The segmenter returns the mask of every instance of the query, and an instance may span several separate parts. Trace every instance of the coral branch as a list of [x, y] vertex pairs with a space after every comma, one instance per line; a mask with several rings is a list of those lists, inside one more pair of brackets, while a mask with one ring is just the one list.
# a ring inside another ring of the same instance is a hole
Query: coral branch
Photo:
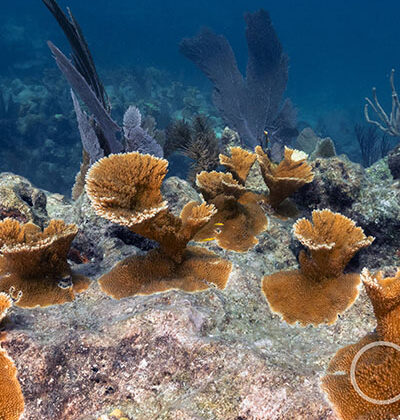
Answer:
[[[376, 126], [384, 132], [390, 135], [395, 137], [400, 136], [400, 103], [397, 92], [394, 85], [394, 74], [395, 70], [392, 69], [390, 77], [390, 82], [392, 94], [392, 107], [391, 111], [390, 116], [387, 115], [380, 103], [378, 99], [375, 86], [372, 90], [373, 101], [366, 97], [365, 99], [367, 103], [365, 104], [364, 109], [364, 113], [366, 121]], [[381, 122], [376, 121], [371, 119], [369, 115], [369, 105], [374, 110]]]

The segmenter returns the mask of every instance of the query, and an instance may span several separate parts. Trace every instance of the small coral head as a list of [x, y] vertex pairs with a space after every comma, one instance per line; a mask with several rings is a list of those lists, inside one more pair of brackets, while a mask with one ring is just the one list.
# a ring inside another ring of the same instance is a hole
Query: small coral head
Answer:
[[374, 239], [372, 236], [367, 237], [364, 233], [362, 227], [356, 227], [355, 222], [339, 213], [334, 213], [327, 209], [322, 210], [315, 210], [312, 214], [312, 222], [304, 218], [300, 219], [294, 224], [293, 229], [294, 235], [303, 245], [309, 249], [312, 261], [303, 253], [301, 261], [302, 271], [307, 275], [306, 270], [314, 266], [322, 277], [333, 277], [341, 274], [348, 263], [355, 254], [359, 250], [370, 245]]
[[248, 174], [256, 159], [256, 155], [240, 147], [231, 147], [230, 149], [231, 157], [220, 154], [219, 156], [220, 164], [226, 167], [226, 169], [232, 173], [233, 177], [243, 185], [245, 184]]
[[163, 200], [160, 189], [164, 178], [167, 172], [168, 161], [150, 155], [135, 152], [131, 153], [110, 155], [97, 161], [90, 169], [86, 177], [86, 191], [94, 209], [98, 215], [119, 224], [130, 226], [146, 221], [167, 208], [167, 202]]
[[206, 201], [214, 200], [218, 195], [231, 196], [238, 198], [245, 193], [245, 189], [238, 181], [234, 179], [232, 174], [213, 171], [211, 172], [202, 171], [201, 173], [197, 174], [196, 179], [196, 184], [203, 196]]
[[263, 178], [270, 191], [269, 196], [269, 204], [275, 209], [288, 197], [298, 190], [307, 183], [312, 182], [314, 177], [311, 166], [306, 161], [308, 156], [303, 152], [285, 147], [284, 158], [278, 165], [272, 162], [259, 145], [255, 150]]

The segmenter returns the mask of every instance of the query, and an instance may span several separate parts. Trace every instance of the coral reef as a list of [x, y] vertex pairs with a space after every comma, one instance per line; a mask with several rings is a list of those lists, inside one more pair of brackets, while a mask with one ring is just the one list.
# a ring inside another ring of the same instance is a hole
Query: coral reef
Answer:
[[160, 248], [150, 252], [144, 257], [133, 256], [121, 262], [109, 273], [100, 278], [99, 283], [105, 292], [118, 299], [135, 294], [148, 294], [175, 288], [182, 288], [189, 291], [203, 290], [213, 284], [221, 289], [225, 287], [231, 268], [231, 264], [204, 250], [195, 248], [187, 248], [187, 244], [215, 213], [215, 206], [191, 202], [185, 205], [179, 217], [168, 210], [167, 202], [162, 197], [160, 188], [167, 171], [167, 160], [137, 153], [112, 155], [97, 162], [88, 172], [86, 188], [88, 195], [97, 214], [111, 221], [129, 227], [132, 231], [160, 243]]
[[302, 325], [327, 323], [332, 324], [337, 320], [337, 316], [342, 313], [352, 305], [358, 296], [360, 280], [359, 275], [354, 273], [344, 274], [343, 270], [357, 251], [370, 245], [374, 238], [365, 236], [363, 231], [360, 227], [356, 227], [354, 222], [343, 215], [326, 210], [313, 211], [312, 217], [313, 223], [305, 219], [299, 219], [293, 227], [295, 237], [309, 250], [309, 254], [302, 250], [299, 256], [300, 270], [279, 272], [263, 278], [262, 289], [272, 311], [281, 315], [284, 320], [290, 324], [298, 322]]
[[182, 40], [180, 47], [181, 52], [198, 66], [214, 85], [213, 100], [227, 125], [238, 132], [243, 143], [253, 148], [263, 142], [263, 133], [267, 128], [270, 133], [273, 145], [279, 145], [279, 149], [298, 133], [294, 128], [295, 114], [291, 101], [287, 100], [282, 104], [282, 97], [286, 87], [288, 76], [288, 59], [273, 28], [271, 20], [268, 13], [262, 9], [254, 13], [249, 13], [245, 15], [248, 52], [248, 61], [245, 79], [239, 71], [235, 57], [230, 44], [224, 36], [215, 34], [209, 29], [204, 29], [196, 37]]
[[283, 160], [278, 164], [273, 163], [259, 145], [255, 150], [263, 178], [269, 189], [268, 203], [273, 209], [278, 210], [283, 201], [306, 184], [312, 182], [314, 177], [311, 166], [306, 161], [308, 156], [303, 152], [285, 147], [284, 156]]
[[[26, 405], [25, 416], [32, 419], [45, 418], [67, 419], [96, 418], [118, 407], [130, 418], [141, 420], [160, 417], [181, 418], [253, 418], [257, 419], [294, 418], [305, 420], [312, 418], [336, 419], [319, 386], [320, 378], [331, 357], [343, 343], [353, 343], [375, 327], [365, 292], [361, 290], [359, 298], [335, 324], [313, 328], [289, 327], [269, 311], [260, 289], [260, 278], [277, 271], [297, 269], [291, 233], [293, 223], [274, 217], [270, 217], [268, 231], [258, 234], [259, 243], [245, 253], [225, 252], [211, 242], [208, 248], [231, 262], [234, 268], [224, 291], [213, 286], [201, 293], [194, 294], [176, 291], [148, 296], [137, 296], [116, 301], [105, 297], [94, 281], [120, 260], [133, 254], [141, 256], [150, 249], [150, 241], [95, 215], [85, 193], [75, 203], [57, 194], [47, 194], [47, 218], [59, 218], [78, 225], [80, 230], [72, 245], [90, 257], [90, 263], [72, 267], [90, 274], [94, 284], [86, 292], [78, 295], [74, 302], [45, 309], [24, 310], [15, 306], [11, 317], [2, 325], [7, 331], [3, 346], [16, 363]], [[383, 161], [359, 173], [361, 189], [353, 205], [363, 205], [370, 224], [379, 219], [382, 241], [364, 250], [349, 266], [351, 271], [356, 271], [355, 264], [374, 267], [400, 265], [394, 241], [384, 244], [384, 236], [395, 236], [396, 212], [388, 213], [387, 203], [394, 210], [396, 195], [387, 165]], [[163, 201], [168, 200], [172, 212], [178, 216], [187, 201], [199, 201], [197, 193], [186, 181], [173, 177], [165, 180], [162, 186]], [[342, 169], [334, 165], [331, 172], [348, 178], [353, 166], [345, 165]], [[371, 195], [359, 202], [373, 183]], [[329, 201], [325, 192], [321, 190], [321, 202]], [[256, 161], [251, 171], [260, 172]], [[388, 224], [390, 232], [385, 232], [384, 222]], [[23, 182], [18, 176], [14, 183]], [[262, 177], [258, 174], [264, 189]]]
[[31, 223], [21, 224], [15, 220], [7, 218], [0, 223], [0, 291], [7, 292], [12, 288], [22, 295], [16, 304], [22, 307], [46, 306], [68, 302], [73, 300], [76, 293], [83, 291], [89, 286], [88, 279], [73, 272], [67, 261], [67, 255], [72, 241], [77, 233], [76, 225], [66, 225], [62, 220], [51, 220], [48, 226], [43, 231], [37, 226]]
[[[391, 345], [399, 346], [400, 342], [399, 310], [400, 306], [400, 268], [393, 277], [384, 277], [383, 272], [379, 272], [373, 275], [365, 268], [361, 276], [365, 288], [373, 307], [377, 325], [375, 331], [368, 334], [358, 342], [340, 349], [331, 361], [322, 382], [322, 386], [340, 419], [349, 420], [361, 418], [376, 419], [398, 418], [400, 414], [400, 401], [398, 396], [400, 391], [400, 354], [398, 348], [392, 348]], [[353, 366], [355, 360], [357, 365]], [[352, 380], [350, 374], [354, 375]]]
[[390, 149], [390, 145], [389, 140], [387, 135], [380, 135], [376, 126], [371, 126], [365, 127], [360, 124], [356, 124], [354, 128], [356, 138], [358, 143], [360, 147], [362, 159], [362, 163], [364, 167], [368, 167], [381, 158], [385, 157], [388, 153]]
[[301, 209], [314, 209], [329, 208], [335, 211], [341, 212], [346, 211], [355, 203], [359, 200], [363, 189], [366, 185], [365, 174], [361, 165], [350, 161], [345, 155], [341, 155], [327, 159], [323, 158], [318, 158], [310, 162], [311, 169], [314, 177], [312, 182], [306, 184], [298, 194], [295, 194], [293, 198], [297, 206]]

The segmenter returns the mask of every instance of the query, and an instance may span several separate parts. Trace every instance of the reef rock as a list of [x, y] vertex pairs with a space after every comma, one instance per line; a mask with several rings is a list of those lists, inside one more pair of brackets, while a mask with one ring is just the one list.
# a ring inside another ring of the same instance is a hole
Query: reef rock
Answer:
[[400, 145], [399, 145], [389, 153], [388, 158], [388, 165], [392, 175], [394, 179], [399, 179], [400, 177]]
[[26, 178], [10, 173], [0, 173], [0, 220], [10, 217], [24, 223], [29, 222], [33, 222], [42, 226], [47, 217], [46, 206], [46, 197], [45, 193], [31, 184]]
[[333, 211], [346, 213], [345, 209], [349, 208], [359, 197], [362, 189], [365, 184], [364, 171], [361, 165], [352, 162], [344, 155], [328, 158], [330, 159], [319, 158], [311, 162], [312, 170], [314, 174], [314, 181], [304, 186], [296, 195], [296, 203], [299, 207], [306, 208], [310, 210], [328, 208]]

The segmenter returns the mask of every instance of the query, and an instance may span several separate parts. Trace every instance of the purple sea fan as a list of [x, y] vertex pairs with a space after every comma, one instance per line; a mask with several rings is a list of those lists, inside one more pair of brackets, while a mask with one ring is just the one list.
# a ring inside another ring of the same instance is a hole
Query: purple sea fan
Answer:
[[217, 35], [209, 29], [204, 29], [195, 37], [182, 40], [179, 51], [198, 66], [214, 85], [213, 101], [227, 124], [238, 132], [243, 143], [251, 147], [262, 144], [264, 130], [269, 129], [272, 133], [271, 141], [283, 144], [288, 142], [297, 132], [294, 127], [295, 115], [291, 102], [282, 99], [288, 81], [288, 57], [284, 52], [274, 29], [269, 14], [262, 9], [254, 13], [245, 14], [246, 28], [246, 36], [248, 48], [248, 60], [245, 79], [240, 72], [232, 49], [226, 38], [221, 35]]

